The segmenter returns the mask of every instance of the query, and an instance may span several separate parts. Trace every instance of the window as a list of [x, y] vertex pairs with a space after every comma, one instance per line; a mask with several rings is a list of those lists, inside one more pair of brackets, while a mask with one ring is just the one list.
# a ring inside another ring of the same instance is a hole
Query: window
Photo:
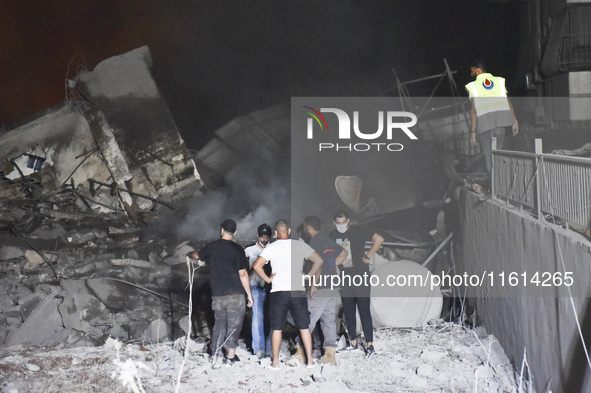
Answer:
[[34, 169], [34, 171], [38, 171], [41, 169], [45, 159], [37, 156], [29, 155], [28, 161], [27, 163], [27, 167], [30, 168]]

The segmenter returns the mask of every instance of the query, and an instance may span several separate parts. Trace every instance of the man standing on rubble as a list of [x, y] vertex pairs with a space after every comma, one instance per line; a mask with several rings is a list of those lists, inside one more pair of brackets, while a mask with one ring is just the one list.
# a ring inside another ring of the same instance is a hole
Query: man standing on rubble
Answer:
[[511, 126], [514, 137], [519, 131], [519, 125], [512, 106], [508, 98], [504, 78], [495, 76], [486, 72], [486, 68], [482, 61], [476, 60], [470, 65], [471, 76], [476, 77], [475, 81], [464, 85], [472, 102], [471, 113], [470, 143], [474, 144], [478, 141], [484, 154], [487, 173], [491, 176], [492, 160], [492, 152], [491, 145], [493, 136], [497, 141], [497, 148], [502, 150], [506, 128]]
[[258, 274], [257, 275], [253, 268], [254, 263], [262, 251], [270, 242], [272, 235], [272, 229], [268, 224], [264, 223], [257, 228], [258, 241], [244, 249], [249, 262], [250, 272], [250, 285], [252, 292], [253, 299], [251, 327], [252, 343], [253, 352], [259, 359], [264, 357], [271, 348], [267, 348], [267, 341], [265, 336], [264, 321], [264, 305], [267, 293], [266, 284]]
[[308, 309], [310, 313], [311, 322], [310, 327], [311, 331], [319, 320], [324, 338], [324, 355], [319, 359], [323, 363], [337, 364], [335, 355], [337, 339], [336, 308], [336, 297], [335, 292], [331, 286], [333, 282], [332, 277], [337, 274], [337, 266], [341, 265], [348, 255], [346, 250], [325, 234], [320, 234], [321, 226], [321, 220], [316, 216], [309, 216], [304, 219], [304, 228], [310, 238], [310, 245], [316, 252], [322, 256], [323, 262], [319, 279], [316, 280], [317, 286], [317, 291], [310, 296], [308, 300]]
[[[270, 325], [272, 333], [271, 339], [272, 349], [272, 362], [267, 368], [274, 371], [279, 370], [279, 352], [282, 339], [282, 331], [286, 323], [288, 310], [290, 311], [294, 321], [295, 326], [299, 329], [307, 360], [307, 367], [311, 368], [316, 365], [312, 357], [312, 337], [309, 329], [310, 319], [304, 283], [303, 267], [304, 259], [309, 259], [314, 263], [308, 275], [313, 276], [319, 272], [323, 261], [322, 257], [304, 242], [290, 239], [291, 230], [286, 220], [279, 220], [275, 226], [276, 241], [268, 245], [261, 253], [255, 262], [254, 269], [259, 276], [267, 283], [272, 285], [270, 296]], [[272, 273], [270, 277], [265, 273], [263, 267], [270, 261], [272, 269]]]
[[[253, 303], [248, 273], [248, 262], [243, 248], [232, 240], [237, 228], [236, 221], [227, 218], [221, 225], [221, 238], [208, 244], [198, 252], [189, 253], [189, 257], [203, 261], [211, 266], [210, 280], [212, 295], [212, 308], [214, 312], [215, 319], [210, 347], [212, 357], [215, 367], [218, 358], [221, 354], [222, 346], [227, 348], [227, 356], [224, 364], [230, 367], [239, 360], [235, 353], [245, 313], [245, 305], [251, 307]], [[245, 303], [245, 293], [247, 298]]]
[[[384, 241], [383, 237], [377, 233], [367, 232], [360, 227], [350, 225], [350, 219], [346, 211], [340, 210], [334, 213], [333, 219], [336, 229], [330, 232], [329, 236], [348, 252], [348, 258], [341, 264], [341, 296], [349, 338], [349, 344], [344, 350], [349, 351], [358, 350], [356, 318], [356, 313], [358, 309], [367, 346], [365, 351], [368, 357], [376, 352], [373, 345], [373, 323], [370, 310], [370, 301], [371, 287], [368, 283], [369, 279], [369, 265], [371, 257], [378, 251]], [[372, 245], [369, 250], [365, 252], [365, 241], [371, 239]], [[353, 282], [359, 282], [353, 277], [368, 277], [361, 280], [362, 284], [355, 286]]]

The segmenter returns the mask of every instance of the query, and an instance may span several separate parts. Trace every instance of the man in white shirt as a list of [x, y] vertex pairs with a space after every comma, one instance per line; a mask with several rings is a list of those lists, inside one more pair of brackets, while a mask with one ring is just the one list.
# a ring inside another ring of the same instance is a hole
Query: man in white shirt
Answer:
[[[271, 370], [279, 370], [279, 351], [282, 338], [282, 331], [285, 325], [288, 311], [290, 311], [296, 326], [300, 331], [302, 341], [307, 359], [307, 367], [311, 368], [315, 366], [312, 356], [312, 337], [309, 329], [310, 319], [304, 283], [303, 264], [305, 259], [312, 261], [313, 265], [307, 276], [313, 277], [319, 272], [323, 261], [322, 257], [306, 243], [288, 238], [291, 230], [286, 220], [280, 220], [276, 223], [275, 230], [277, 240], [266, 247], [254, 263], [254, 270], [265, 282], [271, 284], [270, 303], [270, 325], [272, 332], [271, 340], [272, 352], [272, 362], [267, 368]], [[271, 260], [272, 273], [270, 277], [264, 272], [263, 266]]]

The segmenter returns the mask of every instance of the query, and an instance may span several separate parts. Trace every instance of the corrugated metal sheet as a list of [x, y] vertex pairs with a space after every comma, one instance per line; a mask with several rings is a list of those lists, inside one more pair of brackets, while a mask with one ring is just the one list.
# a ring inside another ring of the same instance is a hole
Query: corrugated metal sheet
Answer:
[[236, 118], [215, 132], [214, 136], [196, 155], [196, 165], [206, 186], [218, 185], [223, 181], [223, 177], [234, 167], [243, 163], [244, 158], [254, 151], [264, 155], [275, 155], [285, 152], [289, 152], [290, 140], [290, 107], [286, 105], [276, 105]]

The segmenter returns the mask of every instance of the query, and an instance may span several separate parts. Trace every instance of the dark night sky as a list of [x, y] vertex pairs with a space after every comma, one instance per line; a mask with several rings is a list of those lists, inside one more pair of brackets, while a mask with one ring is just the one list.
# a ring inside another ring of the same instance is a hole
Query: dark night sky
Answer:
[[[444, 56], [452, 69], [459, 71], [455, 81], [461, 86], [469, 81], [468, 64], [475, 57], [485, 57], [491, 71], [511, 80], [517, 63], [519, 36], [518, 2], [501, 2], [474, 0], [352, 1], [179, 1], [130, 0], [94, 1], [23, 1], [3, 0], [0, 6], [0, 125], [6, 126], [63, 101], [67, 66], [74, 55], [82, 53], [90, 70], [100, 61], [144, 45], [149, 45], [153, 59], [153, 74], [189, 147], [198, 148], [207, 142], [211, 133], [237, 116], [281, 102], [289, 103], [290, 96], [381, 96], [393, 83], [392, 71], [393, 67], [402, 81], [442, 72]], [[429, 94], [428, 84], [412, 94]]]

